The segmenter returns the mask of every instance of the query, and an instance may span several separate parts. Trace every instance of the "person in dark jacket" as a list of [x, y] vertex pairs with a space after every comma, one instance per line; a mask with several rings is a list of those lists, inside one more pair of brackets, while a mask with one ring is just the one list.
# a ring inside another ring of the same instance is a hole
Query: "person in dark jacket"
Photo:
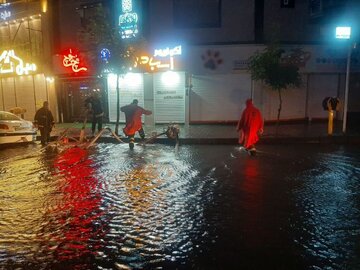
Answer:
[[46, 100], [43, 104], [43, 107], [38, 110], [35, 115], [34, 119], [34, 123], [36, 127], [40, 130], [41, 139], [41, 143], [42, 145], [46, 145], [50, 140], [50, 134], [54, 125], [54, 119], [52, 114], [50, 110], [49, 109], [49, 104]]
[[142, 123], [141, 118], [142, 114], [149, 115], [153, 114], [150, 110], [146, 110], [138, 105], [138, 100], [134, 99], [132, 103], [128, 105], [121, 107], [121, 111], [125, 113], [126, 122], [126, 126], [123, 130], [125, 135], [129, 137], [129, 145], [130, 149], [133, 149], [134, 145], [134, 137], [136, 132], [139, 132], [140, 137], [143, 139], [145, 138], [145, 134], [143, 129], [142, 127]]
[[102, 128], [103, 118], [104, 113], [102, 107], [102, 105], [98, 94], [97, 93], [93, 93], [93, 95], [85, 100], [85, 105], [88, 111], [92, 113], [92, 136], [96, 135], [95, 134], [96, 126], [97, 124], [97, 128], [98, 132], [100, 132]]

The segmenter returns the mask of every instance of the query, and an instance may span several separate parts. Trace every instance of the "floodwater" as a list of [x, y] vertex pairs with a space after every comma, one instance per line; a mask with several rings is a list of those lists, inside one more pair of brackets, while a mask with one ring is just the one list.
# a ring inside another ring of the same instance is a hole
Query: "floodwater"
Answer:
[[131, 152], [125, 144], [99, 144], [88, 150], [74, 148], [58, 153], [54, 151], [41, 151], [39, 144], [7, 148], [0, 151], [0, 269], [315, 269], [360, 269], [360, 146], [306, 145], [258, 146], [258, 156], [252, 158], [236, 146], [222, 145], [181, 146], [176, 153], [173, 146], [158, 145], [138, 146]]

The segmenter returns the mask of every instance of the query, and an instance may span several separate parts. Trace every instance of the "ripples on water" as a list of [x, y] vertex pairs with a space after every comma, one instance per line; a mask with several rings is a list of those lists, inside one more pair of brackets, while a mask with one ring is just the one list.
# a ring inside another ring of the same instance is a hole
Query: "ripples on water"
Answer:
[[360, 191], [360, 170], [359, 151], [355, 154], [349, 155], [341, 149], [330, 153], [320, 153], [310, 157], [317, 161], [317, 166], [303, 171], [294, 178], [298, 185], [293, 192], [297, 209], [293, 217], [296, 234], [294, 241], [300, 245], [304, 250], [304, 255], [308, 260], [314, 262], [309, 269], [325, 269], [321, 266], [326, 265], [326, 269], [360, 269], [360, 203], [359, 199]]
[[38, 146], [10, 149], [0, 153], [0, 269], [9, 269], [230, 269], [262, 269], [255, 266], [262, 265], [278, 269], [322, 269], [357, 269], [360, 249], [359, 178], [359, 150], [353, 156], [340, 148], [333, 151], [308, 151], [302, 147], [287, 156], [287, 148], [264, 147], [256, 158], [250, 157], [233, 146], [182, 146], [177, 154], [171, 146], [152, 145], [129, 150], [127, 145], [100, 144], [88, 151], [75, 148], [59, 153], [52, 151], [41, 151]]
[[70, 149], [58, 154], [52, 151], [40, 152], [35, 148], [36, 153], [27, 153], [22, 156], [1, 159], [0, 206], [1, 215], [0, 228], [0, 264], [15, 268], [17, 266], [61, 268], [66, 264], [66, 268], [86, 269], [97, 266], [102, 269], [125, 268], [152, 268], [167, 262], [185, 262], [187, 255], [194, 247], [193, 239], [202, 234], [206, 234], [203, 222], [203, 205], [212, 192], [211, 187], [214, 179], [204, 174], [200, 182], [197, 178], [199, 171], [193, 165], [192, 154], [185, 147], [182, 151], [182, 157], [186, 156], [186, 160], [177, 158], [172, 147], [162, 147], [161, 151], [155, 147], [138, 148], [134, 151], [128, 150], [128, 145], [117, 145], [103, 144], [89, 152], [76, 148]]

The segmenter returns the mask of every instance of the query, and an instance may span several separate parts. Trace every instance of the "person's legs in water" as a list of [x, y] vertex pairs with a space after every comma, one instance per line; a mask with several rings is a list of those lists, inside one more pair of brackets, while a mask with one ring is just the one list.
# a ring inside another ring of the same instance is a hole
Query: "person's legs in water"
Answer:
[[102, 129], [102, 120], [103, 122], [102, 116], [101, 116], [97, 117], [98, 132], [100, 132]]
[[45, 127], [44, 131], [45, 135], [45, 142], [48, 143], [50, 142], [50, 139], [51, 127]]
[[254, 156], [255, 154], [256, 156], [256, 150], [255, 145], [251, 145], [247, 148], [246, 149], [250, 155]]
[[95, 132], [97, 120], [95, 115], [93, 115], [92, 120], [92, 136], [96, 135], [95, 134]]
[[143, 139], [145, 138], [145, 134], [143, 128], [141, 128], [141, 130], [140, 128], [138, 132], [142, 140]]
[[128, 136], [129, 140], [129, 148], [132, 149], [134, 148], [135, 139], [134, 136], [135, 134], [131, 135]]
[[45, 135], [46, 137], [46, 132], [44, 127], [40, 127], [39, 130], [40, 130], [41, 144], [44, 145], [46, 144], [46, 140]]

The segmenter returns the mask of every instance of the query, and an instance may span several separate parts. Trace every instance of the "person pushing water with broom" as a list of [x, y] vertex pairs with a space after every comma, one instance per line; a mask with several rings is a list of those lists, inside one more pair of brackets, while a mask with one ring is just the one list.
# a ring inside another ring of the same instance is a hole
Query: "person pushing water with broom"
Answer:
[[[93, 92], [91, 96], [85, 100], [85, 105], [87, 112], [91, 112], [92, 116], [92, 136], [93, 138], [95, 136], [96, 124], [98, 132], [100, 132], [102, 128], [103, 118], [104, 113], [102, 107], [102, 106], [98, 92]], [[83, 130], [86, 123], [86, 117], [84, 121]]]
[[153, 113], [149, 110], [147, 110], [139, 106], [138, 105], [138, 100], [134, 99], [132, 103], [128, 105], [121, 107], [121, 111], [125, 113], [126, 125], [123, 131], [126, 136], [128, 136], [129, 140], [129, 145], [130, 149], [133, 149], [135, 140], [134, 137], [136, 132], [139, 132], [140, 137], [143, 139], [145, 138], [145, 134], [143, 129], [142, 127], [142, 123], [141, 118], [142, 114], [149, 115]]

